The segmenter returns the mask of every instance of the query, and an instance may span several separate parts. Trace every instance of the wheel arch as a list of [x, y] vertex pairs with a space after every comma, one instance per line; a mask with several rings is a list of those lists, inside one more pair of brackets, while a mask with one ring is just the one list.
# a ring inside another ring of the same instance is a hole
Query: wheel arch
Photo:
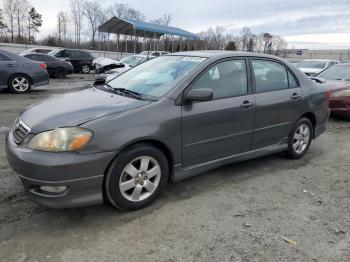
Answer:
[[154, 139], [150, 139], [146, 138], [148, 139], [142, 139], [135, 141], [134, 141], [123, 146], [113, 158], [109, 164], [108, 165], [105, 171], [105, 175], [106, 175], [111, 167], [112, 163], [113, 163], [120, 153], [128, 149], [129, 148], [140, 145], [150, 145], [158, 149], [164, 154], [167, 159], [169, 167], [169, 180], [172, 175], [173, 170], [174, 158], [173, 154], [168, 146], [164, 143], [158, 140]]
[[9, 88], [10, 82], [10, 81], [13, 77], [18, 76], [24, 76], [28, 78], [32, 87], [33, 83], [33, 80], [32, 79], [28, 74], [24, 73], [19, 73], [17, 72], [13, 74], [9, 77], [7, 83]]
[[316, 127], [317, 119], [315, 114], [311, 112], [307, 112], [305, 113], [298, 119], [305, 118], [309, 119], [312, 124], [313, 128], [313, 139], [315, 136], [315, 129]]

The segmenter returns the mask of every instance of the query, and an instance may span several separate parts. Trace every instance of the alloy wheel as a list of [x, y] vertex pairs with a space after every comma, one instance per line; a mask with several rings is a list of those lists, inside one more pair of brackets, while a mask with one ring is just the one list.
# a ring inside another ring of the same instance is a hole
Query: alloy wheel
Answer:
[[23, 92], [27, 91], [30, 85], [28, 80], [24, 77], [18, 76], [19, 77], [15, 77], [12, 81], [12, 85], [15, 90], [19, 92]]
[[91, 68], [87, 65], [83, 65], [81, 69], [84, 74], [85, 72], [85, 74], [89, 73], [90, 69]]
[[296, 130], [293, 137], [293, 148], [296, 153], [301, 154], [305, 151], [308, 146], [310, 139], [310, 130], [309, 126], [303, 123], [303, 124], [300, 125]]
[[161, 169], [159, 163], [153, 158], [149, 156], [143, 156], [135, 159], [128, 163], [123, 170], [119, 180], [119, 188], [122, 195], [127, 200], [135, 202], [144, 200], [151, 196], [156, 190], [160, 182], [161, 176]]

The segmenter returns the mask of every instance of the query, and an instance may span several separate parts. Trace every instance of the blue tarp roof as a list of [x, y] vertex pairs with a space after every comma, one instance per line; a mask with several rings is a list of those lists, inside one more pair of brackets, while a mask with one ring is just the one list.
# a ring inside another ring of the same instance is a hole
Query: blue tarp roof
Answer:
[[182, 29], [174, 27], [166, 26], [130, 19], [114, 17], [99, 26], [99, 32], [104, 32], [120, 34], [127, 35], [132, 35], [143, 36], [151, 38], [155, 36], [158, 37], [166, 34], [195, 39], [197, 36], [192, 33]]

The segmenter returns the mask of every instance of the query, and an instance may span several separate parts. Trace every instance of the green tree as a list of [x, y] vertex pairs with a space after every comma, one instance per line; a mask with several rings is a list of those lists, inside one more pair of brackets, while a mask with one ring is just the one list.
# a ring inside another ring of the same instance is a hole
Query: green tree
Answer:
[[42, 25], [43, 20], [42, 19], [42, 15], [38, 13], [34, 7], [32, 7], [29, 12], [28, 19], [28, 39], [30, 44], [34, 38], [34, 37], [32, 34], [32, 32], [37, 33], [39, 32], [39, 29]]

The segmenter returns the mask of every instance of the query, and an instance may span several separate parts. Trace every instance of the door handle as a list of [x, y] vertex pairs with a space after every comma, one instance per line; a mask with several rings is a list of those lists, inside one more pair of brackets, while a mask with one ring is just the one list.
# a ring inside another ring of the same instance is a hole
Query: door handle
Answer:
[[7, 67], [14, 67], [14, 65], [12, 64], [8, 64]]
[[293, 100], [296, 100], [300, 98], [302, 96], [299, 94], [295, 93], [294, 92], [290, 98]]
[[253, 106], [254, 104], [254, 103], [247, 100], [243, 102], [240, 106], [240, 107], [245, 108], [249, 108]]

